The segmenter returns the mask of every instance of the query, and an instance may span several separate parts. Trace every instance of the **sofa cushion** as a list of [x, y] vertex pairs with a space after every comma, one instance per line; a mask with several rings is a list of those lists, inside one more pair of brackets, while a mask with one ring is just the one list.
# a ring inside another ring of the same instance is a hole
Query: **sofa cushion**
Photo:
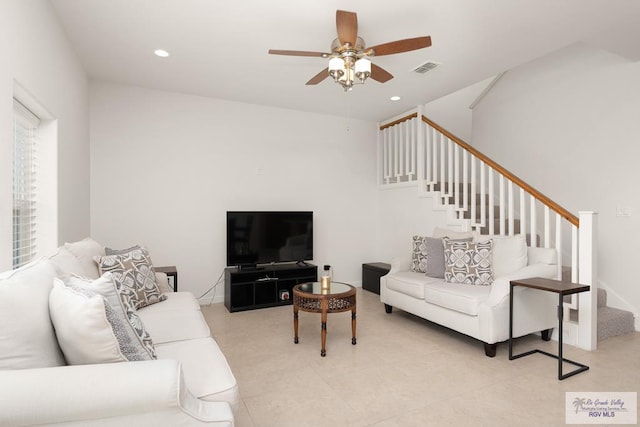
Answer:
[[[133, 341], [132, 345], [136, 345], [136, 351], [141, 352], [145, 352], [153, 359], [155, 359], [155, 351], [152, 339], [143, 321], [138, 315], [136, 311], [119, 294], [113, 275], [109, 271], [94, 281], [72, 276], [68, 282], [73, 286], [93, 292], [103, 296], [109, 305], [115, 310], [123, 314], [128, 323], [126, 330], [121, 332], [126, 334]], [[146, 360], [143, 355], [134, 360]]]
[[388, 289], [419, 299], [424, 299], [424, 287], [425, 283], [434, 282], [441, 282], [443, 279], [432, 278], [428, 277], [421, 273], [417, 273], [408, 271], [404, 271], [391, 274], [386, 277], [386, 285]]
[[56, 268], [52, 262], [44, 258], [28, 264], [16, 270], [9, 272], [0, 279], [0, 369], [23, 369], [44, 367], [61, 366], [65, 364], [63, 355], [58, 345], [49, 312], [49, 294], [56, 276]]
[[503, 236], [495, 235], [484, 235], [479, 238], [479, 241], [493, 240], [493, 262], [492, 266], [493, 270], [494, 278], [502, 277], [519, 270], [523, 268], [527, 265], [528, 255], [526, 240], [526, 235]]
[[128, 320], [126, 313], [118, 306], [112, 307], [103, 296], [86, 288], [65, 285], [60, 279], [55, 279], [49, 298], [49, 304], [52, 321], [54, 325], [58, 341], [68, 364], [74, 365], [106, 363], [113, 363], [127, 361], [152, 360], [154, 355], [143, 346]]
[[165, 294], [166, 298], [161, 304], [155, 304], [147, 306], [140, 310], [142, 312], [156, 312], [176, 310], [189, 310], [200, 311], [200, 306], [198, 301], [191, 292], [169, 292]]
[[424, 284], [424, 301], [452, 310], [474, 316], [478, 314], [478, 306], [489, 297], [491, 290], [491, 286], [469, 286], [468, 284], [456, 283], [448, 283], [441, 280], [431, 282]]
[[71, 243], [66, 243], [62, 246], [72, 253], [83, 265], [83, 270], [82, 276], [92, 279], [97, 279], [100, 275], [97, 264], [94, 257], [104, 255], [104, 247], [94, 240], [90, 238], [85, 238], [83, 240]]
[[52, 261], [56, 268], [58, 277], [64, 280], [68, 280], [72, 274], [81, 275], [79, 276], [87, 277], [93, 273], [85, 269], [85, 265], [72, 253], [67, 249], [63, 247], [59, 247], [54, 255], [53, 255], [48, 258]]
[[157, 345], [156, 349], [159, 359], [176, 359], [182, 364], [185, 382], [189, 390], [198, 398], [210, 401], [227, 401], [234, 407], [238, 401], [238, 391], [236, 381], [224, 355], [212, 337], [166, 343]]
[[155, 345], [169, 342], [200, 338], [210, 337], [211, 335], [208, 325], [202, 314], [199, 310], [182, 309], [172, 310], [152, 311], [146, 309], [156, 306], [160, 306], [163, 304], [155, 304], [155, 305], [143, 308], [137, 311], [137, 312], [152, 337]]
[[98, 264], [101, 273], [110, 272], [112, 273], [121, 296], [129, 300], [132, 306], [137, 309], [166, 300], [166, 296], [160, 292], [151, 259], [146, 248], [137, 248], [128, 253], [100, 256], [95, 258]]
[[493, 282], [492, 261], [492, 240], [481, 242], [466, 242], [454, 241], [444, 238], [445, 268], [445, 281], [449, 283], [461, 283], [475, 285], [489, 285]]

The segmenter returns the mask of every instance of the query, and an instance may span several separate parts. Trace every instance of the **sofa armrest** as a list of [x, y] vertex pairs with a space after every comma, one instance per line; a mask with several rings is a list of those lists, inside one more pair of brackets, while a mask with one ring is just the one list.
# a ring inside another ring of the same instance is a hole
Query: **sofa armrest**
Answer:
[[391, 260], [391, 266], [390, 270], [388, 274], [397, 272], [402, 271], [409, 271], [411, 268], [411, 256], [402, 256], [400, 257], [396, 257]]
[[495, 279], [491, 286], [491, 292], [485, 304], [489, 306], [494, 306], [500, 303], [504, 298], [508, 298], [510, 290], [510, 281], [520, 279], [537, 277], [550, 278], [555, 278], [557, 273], [557, 266], [552, 264], [537, 263], [537, 264], [528, 265], [521, 269], [507, 275]]
[[110, 418], [116, 425], [124, 420], [147, 425], [198, 425], [203, 424], [233, 427], [233, 415], [228, 402], [211, 402], [198, 400], [189, 392], [183, 382], [180, 364], [174, 360], [147, 361], [92, 365], [81, 365], [34, 369], [0, 371], [0, 400], [4, 409], [0, 412], [0, 425], [39, 425], [59, 423], [78, 423], [87, 424]]

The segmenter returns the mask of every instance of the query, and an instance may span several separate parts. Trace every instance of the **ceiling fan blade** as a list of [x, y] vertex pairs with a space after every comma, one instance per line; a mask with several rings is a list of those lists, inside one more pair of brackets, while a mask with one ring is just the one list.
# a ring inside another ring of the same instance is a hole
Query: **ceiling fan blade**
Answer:
[[431, 36], [426, 36], [424, 37], [420, 37], [395, 41], [382, 44], [368, 48], [368, 50], [373, 50], [376, 56], [380, 56], [406, 52], [431, 46]]
[[371, 64], [371, 71], [370, 78], [377, 81], [381, 83], [385, 83], [393, 78], [393, 75], [389, 73], [389, 72], [378, 66], [374, 64]]
[[348, 43], [352, 46], [356, 46], [357, 34], [358, 30], [357, 13], [338, 10], [336, 12], [336, 22], [338, 38], [341, 45]]
[[330, 54], [322, 52], [303, 51], [287, 50], [278, 50], [270, 49], [268, 53], [270, 54], [281, 55], [297, 56], [316, 57], [321, 57], [326, 58], [330, 56]]
[[309, 80], [306, 84], [307, 85], [315, 85], [321, 82], [330, 75], [327, 67], [320, 72]]

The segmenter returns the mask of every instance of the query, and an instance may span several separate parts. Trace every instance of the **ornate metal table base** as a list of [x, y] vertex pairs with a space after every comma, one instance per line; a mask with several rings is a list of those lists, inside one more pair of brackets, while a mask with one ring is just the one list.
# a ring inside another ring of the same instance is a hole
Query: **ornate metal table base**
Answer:
[[356, 346], [356, 292], [353, 286], [337, 282], [333, 282], [329, 289], [321, 289], [321, 284], [317, 282], [311, 282], [298, 285], [293, 288], [294, 339], [294, 343], [298, 344], [299, 340], [298, 335], [298, 310], [315, 313], [321, 313], [321, 356], [326, 357], [327, 314], [347, 311], [351, 309], [352, 344]]

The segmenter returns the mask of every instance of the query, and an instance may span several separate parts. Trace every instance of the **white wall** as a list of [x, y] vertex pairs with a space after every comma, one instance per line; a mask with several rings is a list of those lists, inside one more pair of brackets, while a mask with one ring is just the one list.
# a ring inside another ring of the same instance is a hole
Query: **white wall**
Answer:
[[[91, 91], [91, 224], [93, 236], [105, 245], [118, 248], [137, 243], [147, 245], [155, 265], [174, 265], [178, 266], [180, 287], [200, 296], [214, 283], [226, 264], [226, 210], [313, 210], [315, 261], [316, 265], [329, 264], [334, 268], [334, 279], [360, 285], [361, 263], [374, 260], [377, 188], [375, 178], [376, 150], [376, 127], [375, 123], [199, 97], [106, 83], [93, 83]], [[221, 301], [223, 293], [220, 285], [215, 300]]]
[[[608, 287], [611, 305], [640, 312], [640, 289], [634, 276], [636, 262], [640, 255], [640, 200], [638, 196], [640, 145], [637, 140], [640, 133], [640, 63], [634, 63], [607, 52], [576, 44], [508, 72], [476, 107], [473, 116], [473, 145], [570, 211], [591, 210], [598, 212], [599, 280], [603, 287]], [[629, 207], [632, 212], [632, 217], [616, 217], [616, 207]]]
[[57, 121], [58, 159], [57, 235], [59, 241], [80, 239], [90, 234], [89, 205], [89, 150], [88, 83], [87, 78], [60, 25], [49, 1], [43, 0], [0, 1], [0, 136], [0, 246], [0, 271], [11, 267], [11, 213], [12, 175], [12, 100], [16, 83], [26, 90]]

